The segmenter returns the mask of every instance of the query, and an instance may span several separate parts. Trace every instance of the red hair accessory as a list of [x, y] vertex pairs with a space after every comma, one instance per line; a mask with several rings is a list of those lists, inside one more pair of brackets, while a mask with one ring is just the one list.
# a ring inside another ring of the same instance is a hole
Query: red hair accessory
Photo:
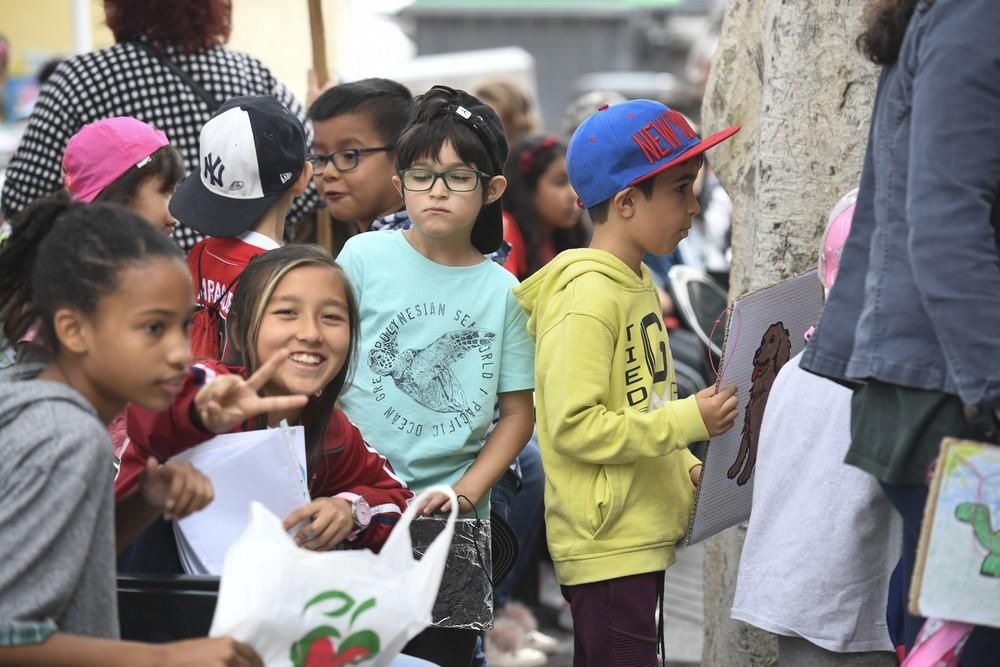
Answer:
[[554, 135], [550, 135], [545, 137], [535, 145], [524, 148], [521, 152], [518, 158], [518, 168], [521, 173], [526, 175], [531, 173], [534, 170], [537, 158], [541, 153], [550, 151], [560, 143], [560, 139]]

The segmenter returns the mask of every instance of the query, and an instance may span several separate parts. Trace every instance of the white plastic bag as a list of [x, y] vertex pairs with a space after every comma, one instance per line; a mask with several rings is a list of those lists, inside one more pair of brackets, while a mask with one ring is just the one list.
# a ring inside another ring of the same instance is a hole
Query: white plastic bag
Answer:
[[[378, 555], [368, 550], [316, 552], [298, 548], [282, 528], [281, 520], [257, 503], [250, 504], [251, 518], [247, 529], [226, 555], [210, 636], [231, 636], [252, 646], [269, 667], [347, 666], [386, 667], [410, 639], [431, 623], [431, 614], [454, 531], [458, 502], [451, 487], [431, 487], [412, 500]], [[409, 526], [427, 495], [436, 491], [450, 496], [452, 510], [446, 527], [418, 561], [413, 559]]]

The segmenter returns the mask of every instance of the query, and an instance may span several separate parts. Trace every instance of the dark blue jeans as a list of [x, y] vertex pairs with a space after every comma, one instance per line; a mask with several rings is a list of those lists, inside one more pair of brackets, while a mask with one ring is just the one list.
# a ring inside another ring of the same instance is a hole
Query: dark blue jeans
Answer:
[[[497, 584], [494, 595], [494, 609], [499, 610], [510, 598], [512, 591], [529, 566], [534, 562], [535, 549], [541, 532], [543, 517], [544, 476], [536, 432], [517, 458], [522, 475], [519, 486], [517, 476], [508, 470], [491, 491], [491, 509], [509, 522], [519, 542], [518, 557], [512, 569], [502, 581]], [[473, 660], [473, 667], [481, 667], [487, 663], [480, 642]]]
[[509, 522], [517, 537], [519, 545], [519, 554], [514, 566], [505, 578], [497, 585], [495, 593], [495, 606], [500, 609], [510, 598], [511, 592], [535, 561], [535, 553], [544, 518], [543, 514], [544, 474], [536, 435], [535, 433], [517, 458], [522, 473], [520, 488], [516, 487], [515, 482], [506, 474], [494, 488], [490, 499], [494, 509]]

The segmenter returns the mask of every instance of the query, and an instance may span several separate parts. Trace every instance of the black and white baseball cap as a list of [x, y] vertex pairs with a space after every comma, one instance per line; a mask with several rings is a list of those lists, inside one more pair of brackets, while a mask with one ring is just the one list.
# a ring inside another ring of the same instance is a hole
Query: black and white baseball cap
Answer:
[[306, 151], [305, 133], [300, 120], [272, 96], [246, 96], [230, 98], [201, 129], [199, 141], [199, 169], [181, 182], [169, 205], [170, 212], [181, 223], [203, 234], [218, 237], [236, 236], [253, 228], [271, 205], [291, 188], [304, 167]]

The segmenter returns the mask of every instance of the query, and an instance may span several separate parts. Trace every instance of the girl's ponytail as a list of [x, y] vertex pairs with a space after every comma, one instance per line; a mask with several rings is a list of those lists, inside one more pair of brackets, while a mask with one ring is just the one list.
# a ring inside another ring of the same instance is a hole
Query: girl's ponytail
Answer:
[[11, 224], [11, 235], [0, 248], [0, 321], [3, 325], [3, 333], [9, 341], [15, 342], [25, 334], [38, 315], [32, 307], [33, 298], [31, 286], [31, 275], [42, 242], [53, 229], [58, 218], [72, 206], [65, 193], [61, 192], [35, 201], [14, 218]]

